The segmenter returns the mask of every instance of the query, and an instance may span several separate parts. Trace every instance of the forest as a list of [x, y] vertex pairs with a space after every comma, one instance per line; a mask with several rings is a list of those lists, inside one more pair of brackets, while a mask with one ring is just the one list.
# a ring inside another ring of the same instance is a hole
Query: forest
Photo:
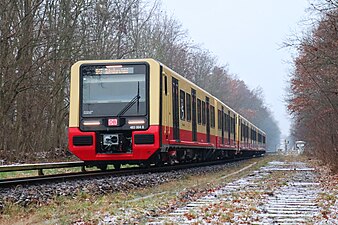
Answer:
[[[67, 134], [69, 97], [69, 85], [70, 67], [76, 61], [86, 59], [111, 59], [151, 57], [163, 63], [207, 90], [257, 125], [267, 133], [268, 150], [275, 150], [280, 141], [280, 131], [271, 111], [265, 103], [262, 90], [258, 88], [250, 90], [246, 84], [228, 70], [227, 66], [219, 63], [216, 56], [192, 41], [183, 25], [163, 11], [160, 1], [132, 0], [1, 0], [0, 6], [0, 160], [7, 162], [29, 162], [61, 159], [67, 155]], [[307, 63], [307, 55], [304, 51], [304, 57], [299, 59], [299, 63]], [[323, 114], [334, 116], [329, 106]], [[314, 42], [319, 49], [330, 49], [330, 46], [322, 46]], [[329, 22], [323, 22], [322, 26], [326, 27]], [[319, 68], [311, 68], [312, 72]]]
[[325, 1], [317, 1], [313, 6], [313, 11], [316, 15], [309, 30], [301, 37], [296, 37], [286, 45], [296, 50], [297, 54], [293, 61], [294, 69], [291, 75], [290, 86], [290, 94], [288, 98], [288, 108], [293, 118], [292, 136], [298, 140], [303, 140], [307, 142], [306, 149], [308, 154], [320, 159], [334, 170], [338, 172], [338, 73], [338, 0], [327, 0]]

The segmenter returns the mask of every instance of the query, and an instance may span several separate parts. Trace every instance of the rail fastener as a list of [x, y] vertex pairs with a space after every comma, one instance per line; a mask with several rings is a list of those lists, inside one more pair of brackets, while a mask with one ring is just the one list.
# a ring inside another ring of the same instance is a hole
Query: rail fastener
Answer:
[[81, 167], [81, 171], [83, 172], [87, 171], [85, 169], [85, 163], [82, 161], [76, 161], [74, 162], [66, 162], [48, 163], [28, 164], [8, 165], [0, 166], [0, 172], [5, 172], [22, 171], [33, 170], [37, 170], [39, 176], [43, 176], [44, 175], [43, 170], [46, 169], [66, 168], [79, 167]]

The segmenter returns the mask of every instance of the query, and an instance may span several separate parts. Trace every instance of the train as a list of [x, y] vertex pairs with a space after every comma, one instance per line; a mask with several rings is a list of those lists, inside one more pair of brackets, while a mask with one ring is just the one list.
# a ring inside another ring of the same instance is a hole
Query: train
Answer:
[[70, 83], [70, 101], [68, 139], [69, 150], [88, 165], [104, 169], [110, 164], [118, 170], [123, 164], [140, 165], [155, 165], [172, 164], [222, 159], [243, 156], [253, 156], [264, 155], [266, 146], [266, 133], [214, 96], [160, 62], [150, 58], [147, 59], [91, 60], [79, 61], [72, 65]]

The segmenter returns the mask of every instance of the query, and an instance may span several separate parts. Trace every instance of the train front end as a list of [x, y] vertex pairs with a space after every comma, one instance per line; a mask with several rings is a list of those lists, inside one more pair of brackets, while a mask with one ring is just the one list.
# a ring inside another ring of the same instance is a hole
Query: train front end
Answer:
[[80, 159], [92, 165], [105, 165], [111, 163], [115, 165], [120, 165], [124, 163], [133, 163], [138, 164], [149, 159], [160, 147], [159, 138], [160, 129], [159, 122], [159, 64], [155, 61], [150, 59], [148, 60], [116, 60], [94, 61], [81, 61], [74, 64], [71, 71], [70, 107], [69, 124], [69, 150]]

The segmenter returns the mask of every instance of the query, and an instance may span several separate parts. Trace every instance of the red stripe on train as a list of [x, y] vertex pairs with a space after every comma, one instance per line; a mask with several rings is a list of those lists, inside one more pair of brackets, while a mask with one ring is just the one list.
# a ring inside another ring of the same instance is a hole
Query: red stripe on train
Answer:
[[[105, 161], [124, 160], [128, 161], [139, 160], [146, 160], [157, 151], [160, 147], [160, 126], [150, 126], [148, 130], [144, 131], [133, 131], [132, 134], [132, 153], [99, 154], [96, 153], [96, 137], [95, 132], [83, 132], [78, 129], [80, 128], [69, 128], [69, 148], [72, 153], [82, 160], [87, 161]], [[201, 133], [197, 133], [197, 141], [192, 141], [192, 131], [180, 130], [180, 141], [173, 140], [173, 128], [162, 127], [162, 145], [187, 147], [189, 146], [205, 148], [206, 147], [214, 148], [229, 149], [236, 150], [235, 142], [232, 140], [230, 140], [230, 144], [225, 144], [228, 143], [228, 139], [225, 138], [224, 143], [226, 143], [222, 145], [221, 138], [210, 134], [210, 143], [207, 142], [206, 134]], [[135, 144], [134, 136], [141, 134], [150, 134], [154, 135], [154, 144]], [[91, 136], [93, 141], [93, 145], [81, 146], [75, 146], [72, 138], [76, 136]], [[246, 144], [248, 145], [247, 149], [257, 150], [257, 146]]]

